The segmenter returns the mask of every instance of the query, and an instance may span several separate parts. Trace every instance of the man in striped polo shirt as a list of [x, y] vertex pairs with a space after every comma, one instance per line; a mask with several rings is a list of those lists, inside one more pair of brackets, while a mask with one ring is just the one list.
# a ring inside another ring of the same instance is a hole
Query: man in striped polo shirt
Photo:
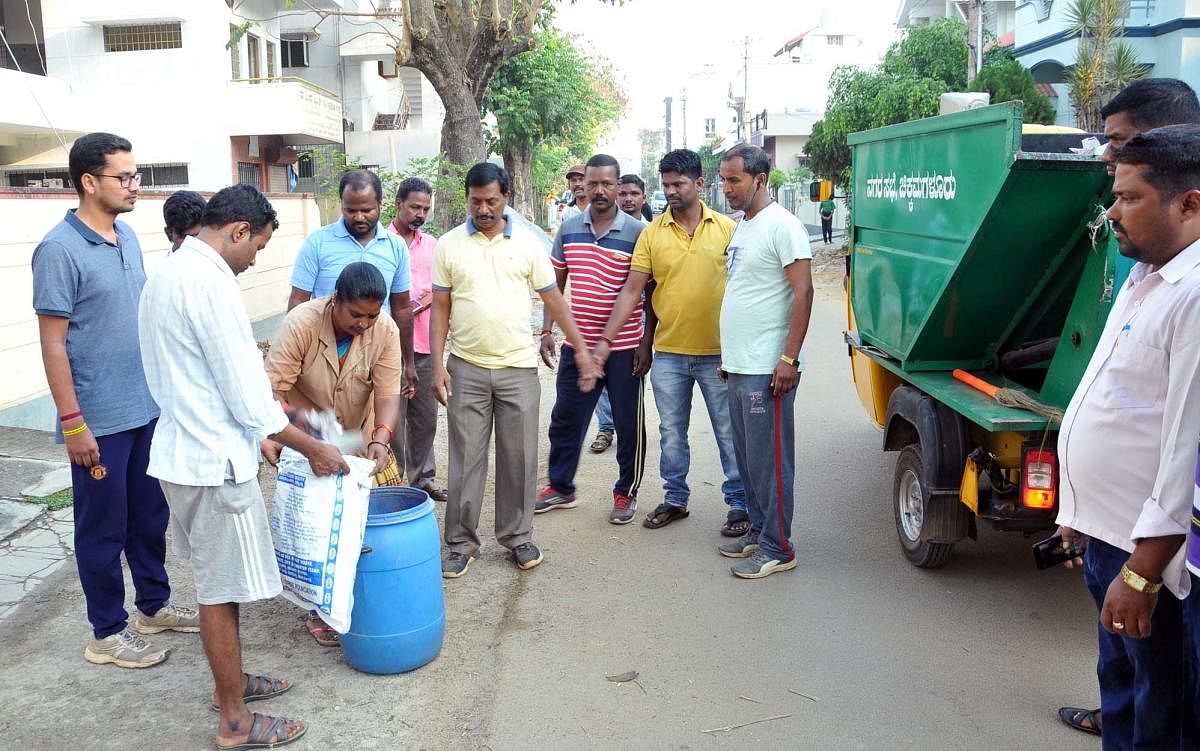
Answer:
[[[633, 251], [644, 225], [616, 208], [620, 171], [617, 159], [598, 153], [586, 163], [584, 191], [590, 201], [584, 212], [565, 221], [555, 239], [551, 260], [560, 290], [571, 284], [570, 311], [588, 348], [593, 348], [604, 338], [612, 351], [604, 367], [603, 382], [586, 394], [579, 389], [574, 350], [568, 342], [563, 344], [557, 378], [557, 394], [548, 433], [550, 442], [549, 482], [537, 495], [535, 513], [577, 506], [574, 481], [586, 433], [603, 385], [608, 388], [617, 436], [618, 479], [613, 490], [614, 500], [608, 521], [622, 525], [634, 519], [636, 498], [644, 467], [645, 443], [641, 380], [649, 366], [649, 346], [642, 348], [643, 327], [640, 301], [631, 317], [610, 340], [602, 335], [629, 272]], [[552, 367], [554, 342], [547, 313], [542, 334], [541, 353], [544, 361]]]

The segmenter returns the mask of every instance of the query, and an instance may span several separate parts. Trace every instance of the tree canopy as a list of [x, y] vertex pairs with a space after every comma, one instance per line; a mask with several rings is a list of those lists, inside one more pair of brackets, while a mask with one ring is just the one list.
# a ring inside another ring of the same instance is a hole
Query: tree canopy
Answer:
[[[483, 109], [496, 117], [496, 127], [490, 134], [490, 145], [502, 155], [513, 180], [513, 198], [518, 209], [527, 212], [533, 208], [536, 197], [549, 189], [550, 184], [540, 184], [550, 174], [556, 178], [569, 159], [587, 159], [603, 131], [621, 116], [627, 101], [606, 65], [580, 53], [566, 34], [554, 28], [545, 28], [537, 32], [534, 49], [511, 58], [497, 71], [483, 97]], [[543, 158], [540, 171], [535, 164], [535, 154]]]
[[1022, 117], [1024, 122], [1029, 123], [1052, 124], [1055, 119], [1055, 110], [1050, 100], [1037, 89], [1031, 72], [1017, 61], [1006, 49], [1004, 55], [997, 55], [990, 59], [985, 57], [984, 67], [971, 83], [971, 91], [988, 92], [992, 103], [1015, 101], [1022, 101]]

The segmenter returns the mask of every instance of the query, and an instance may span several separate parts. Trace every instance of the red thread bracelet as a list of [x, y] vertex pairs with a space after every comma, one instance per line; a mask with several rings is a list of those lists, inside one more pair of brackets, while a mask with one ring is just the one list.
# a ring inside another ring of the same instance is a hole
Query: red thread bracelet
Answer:
[[392, 441], [393, 433], [391, 428], [384, 424], [377, 424], [374, 428], [372, 434], [382, 428], [387, 431], [388, 435], [388, 442]]
[[77, 418], [82, 417], [82, 411], [77, 411], [60, 416], [60, 422], [65, 422], [69, 420]]

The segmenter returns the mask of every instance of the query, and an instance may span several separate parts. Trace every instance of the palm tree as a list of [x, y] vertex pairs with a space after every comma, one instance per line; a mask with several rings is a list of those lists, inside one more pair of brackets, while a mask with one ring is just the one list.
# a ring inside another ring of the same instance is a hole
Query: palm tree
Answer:
[[1067, 68], [1066, 75], [1078, 127], [1090, 132], [1099, 132], [1104, 125], [1099, 108], [1110, 98], [1130, 83], [1145, 76], [1152, 67], [1139, 61], [1131, 46], [1123, 39], [1124, 21], [1128, 11], [1127, 0], [1072, 0], [1067, 12], [1067, 20], [1072, 30], [1080, 35], [1075, 63]]

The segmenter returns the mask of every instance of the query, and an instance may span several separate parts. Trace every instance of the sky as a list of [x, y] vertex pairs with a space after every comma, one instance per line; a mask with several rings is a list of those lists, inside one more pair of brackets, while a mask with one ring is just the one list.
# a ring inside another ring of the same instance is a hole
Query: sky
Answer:
[[[664, 97], [674, 97], [673, 120], [677, 131], [681, 117], [680, 102], [685, 93], [693, 107], [724, 101], [731, 81], [741, 75], [746, 38], [754, 70], [754, 61], [766, 61], [790, 39], [818, 25], [859, 35], [881, 51], [893, 37], [899, 0], [648, 0], [628, 0], [615, 7], [599, 0], [562, 1], [556, 5], [555, 22], [560, 29], [577, 36], [577, 43], [586, 54], [602, 54], [618, 72], [629, 102], [625, 117], [611, 131], [597, 150], [618, 157], [624, 171], [638, 171], [638, 128], [662, 128], [665, 111]], [[734, 111], [722, 107], [718, 127], [723, 130], [730, 122]], [[755, 108], [755, 81], [749, 81], [751, 110]], [[674, 146], [682, 145], [676, 134]], [[700, 144], [688, 142], [691, 149]]]

